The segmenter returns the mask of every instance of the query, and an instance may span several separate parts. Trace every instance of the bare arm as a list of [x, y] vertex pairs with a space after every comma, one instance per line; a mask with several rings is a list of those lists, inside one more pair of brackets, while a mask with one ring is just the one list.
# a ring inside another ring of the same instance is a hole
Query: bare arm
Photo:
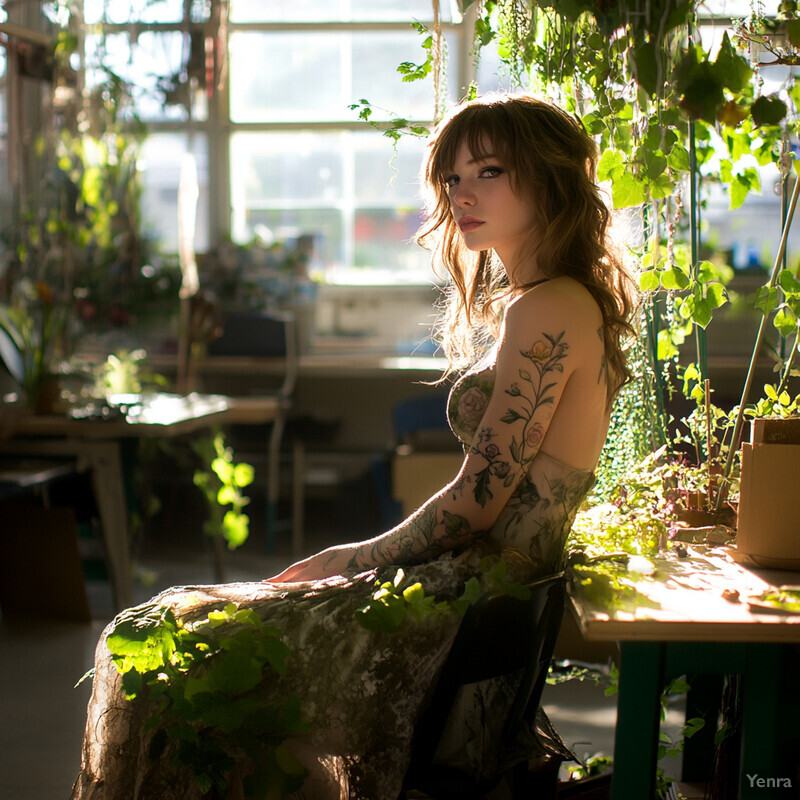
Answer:
[[309, 580], [340, 574], [353, 574], [387, 564], [409, 565], [433, 559], [443, 552], [466, 544], [490, 528], [524, 476], [541, 445], [570, 376], [583, 357], [579, 340], [577, 349], [570, 340], [584, 336], [583, 326], [571, 323], [558, 302], [533, 304], [533, 298], [526, 297], [524, 303], [516, 303], [509, 307], [497, 357], [495, 388], [458, 475], [411, 516], [388, 532], [369, 540], [333, 547], [292, 566], [276, 577], [275, 581]]

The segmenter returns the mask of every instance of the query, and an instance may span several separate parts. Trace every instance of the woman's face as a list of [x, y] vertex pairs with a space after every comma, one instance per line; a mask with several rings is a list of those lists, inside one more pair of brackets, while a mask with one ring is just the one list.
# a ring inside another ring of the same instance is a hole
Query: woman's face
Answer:
[[452, 215], [468, 249], [478, 251], [493, 249], [508, 271], [514, 265], [516, 254], [529, 235], [534, 223], [534, 211], [531, 205], [516, 195], [512, 187], [511, 175], [489, 148], [486, 155], [476, 159], [466, 145], [462, 144], [451, 170], [446, 179]]

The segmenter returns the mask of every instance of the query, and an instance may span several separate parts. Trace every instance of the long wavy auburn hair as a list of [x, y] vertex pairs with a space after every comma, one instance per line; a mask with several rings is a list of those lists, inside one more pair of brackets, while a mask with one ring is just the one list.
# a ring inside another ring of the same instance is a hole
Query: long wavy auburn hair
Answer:
[[637, 294], [634, 281], [610, 243], [608, 233], [611, 217], [596, 183], [597, 146], [577, 119], [549, 102], [523, 95], [488, 95], [456, 107], [431, 136], [422, 170], [422, 183], [425, 188], [427, 217], [415, 239], [433, 252], [434, 269], [444, 267], [451, 278], [440, 334], [452, 370], [472, 363], [483, 348], [498, 335], [505, 301], [528, 286], [510, 288], [504, 267], [491, 251], [468, 251], [453, 218], [446, 184], [462, 144], [466, 145], [474, 159], [493, 155], [509, 173], [514, 193], [533, 207], [535, 221], [518, 257], [535, 257], [541, 272], [548, 277], [570, 276], [585, 286], [602, 309], [605, 353], [609, 371], [608, 401], [631, 378], [622, 345], [635, 332], [630, 322]]

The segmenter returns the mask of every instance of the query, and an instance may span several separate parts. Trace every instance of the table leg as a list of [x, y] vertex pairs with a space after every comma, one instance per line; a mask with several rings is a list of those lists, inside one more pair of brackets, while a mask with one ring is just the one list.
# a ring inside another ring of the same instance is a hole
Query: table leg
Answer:
[[112, 586], [118, 611], [132, 605], [132, 580], [128, 538], [128, 525], [126, 497], [122, 469], [120, 445], [115, 441], [93, 442], [86, 441], [79, 444], [80, 455], [88, 461], [106, 549]]
[[621, 642], [621, 654], [614, 756], [614, 766], [611, 790], [611, 800], [648, 800], [654, 796], [660, 716], [660, 697], [663, 686], [664, 672], [664, 648], [660, 642]]
[[91, 470], [92, 485], [99, 514], [116, 608], [119, 612], [132, 604], [132, 577], [129, 551], [127, 507], [120, 445], [118, 441], [108, 441], [65, 439], [31, 439], [27, 440], [13, 440], [3, 449], [17, 454], [38, 456], [47, 455], [65, 456], [77, 459], [78, 471]]
[[782, 796], [779, 789], [797, 785], [797, 752], [791, 747], [786, 735], [797, 723], [782, 689], [782, 668], [787, 666], [784, 660], [788, 649], [776, 644], [750, 644], [746, 646], [746, 671], [743, 676], [742, 701], [742, 753], [740, 771], [740, 800], [763, 800], [766, 791], [776, 798]]
[[285, 422], [285, 414], [280, 410], [275, 419], [270, 432], [268, 447], [267, 505], [266, 512], [266, 548], [269, 553], [275, 552], [278, 515], [279, 491], [280, 448]]

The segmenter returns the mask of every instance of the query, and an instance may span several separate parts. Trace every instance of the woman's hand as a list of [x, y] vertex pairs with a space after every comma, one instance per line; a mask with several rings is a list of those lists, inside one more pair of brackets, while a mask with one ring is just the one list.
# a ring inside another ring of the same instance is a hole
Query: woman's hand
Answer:
[[272, 583], [304, 582], [323, 579], [339, 575], [345, 575], [352, 571], [352, 559], [357, 545], [347, 544], [332, 547], [296, 563], [290, 566], [281, 573], [267, 580]]

